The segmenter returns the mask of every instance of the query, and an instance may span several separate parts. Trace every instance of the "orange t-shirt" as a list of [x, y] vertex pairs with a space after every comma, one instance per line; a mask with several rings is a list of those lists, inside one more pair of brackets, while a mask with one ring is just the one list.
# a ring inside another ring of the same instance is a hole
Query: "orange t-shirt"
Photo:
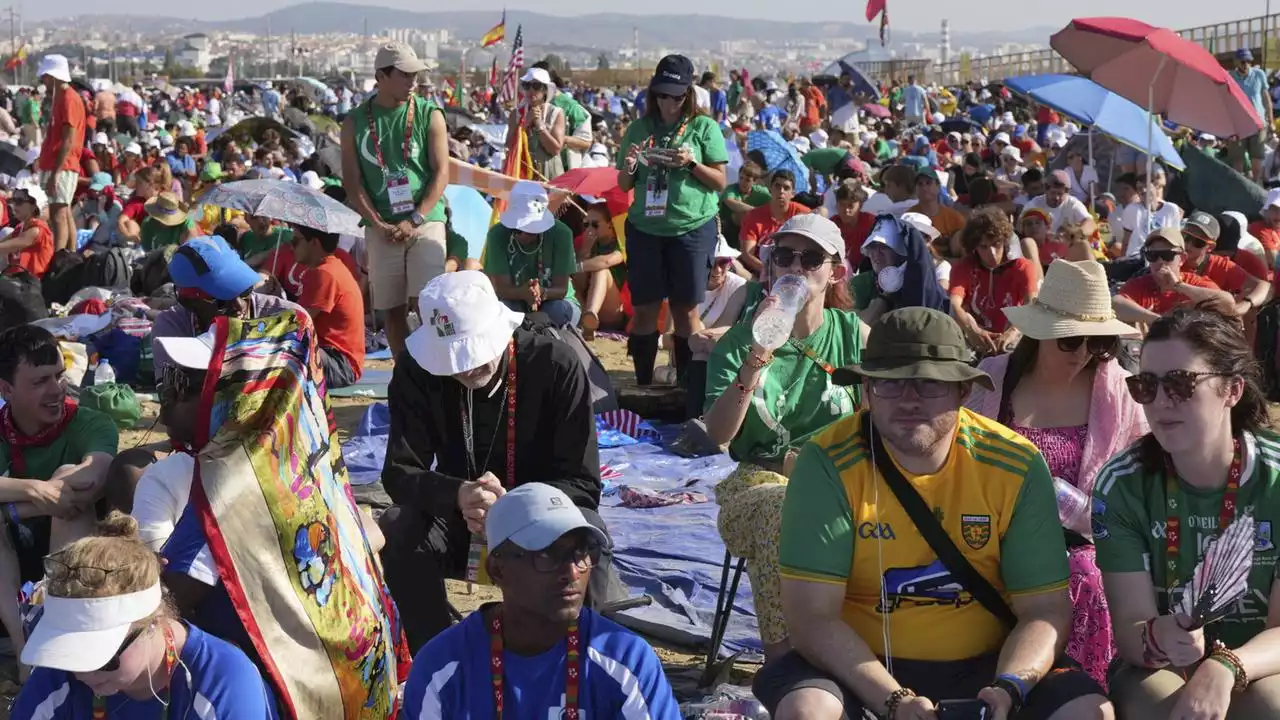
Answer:
[[[964, 227], [966, 218], [957, 211], [945, 206], [940, 206], [937, 212], [931, 219], [934, 228], [938, 230], [942, 239], [949, 238]], [[910, 212], [922, 213], [918, 204], [911, 208]]]
[[362, 293], [355, 279], [340, 259], [331, 253], [318, 266], [306, 268], [302, 274], [302, 291], [298, 297], [298, 304], [304, 307], [314, 320], [319, 345], [336, 350], [349, 360], [358, 379], [362, 373], [362, 367], [365, 357], [365, 332]]
[[[84, 101], [74, 88], [68, 86], [57, 92], [52, 104], [52, 119], [43, 142], [37, 165], [38, 170], [45, 172], [57, 170], [79, 172], [81, 165], [81, 156], [85, 149], [86, 119], [86, 109]], [[63, 127], [68, 124], [72, 127], [72, 132], [69, 140], [71, 147], [61, 167], [54, 167], [63, 137]]]
[[1234, 296], [1239, 296], [1243, 291], [1244, 286], [1250, 279], [1250, 274], [1243, 269], [1240, 265], [1225, 257], [1217, 255], [1206, 255], [1199, 266], [1194, 271], [1197, 275], [1207, 278], [1215, 283], [1220, 288], [1230, 293]]
[[1252, 252], [1246, 251], [1237, 251], [1234, 257], [1230, 259], [1242, 268], [1249, 274], [1264, 281], [1271, 281], [1272, 274], [1267, 267], [1265, 261]]
[[20, 266], [38, 278], [42, 278], [49, 267], [54, 254], [53, 237], [51, 229], [44, 220], [33, 217], [15, 231], [19, 233], [32, 229], [36, 229], [36, 238], [33, 244], [22, 250], [9, 254], [9, 264]]
[[994, 270], [987, 269], [975, 258], [970, 256], [952, 265], [949, 294], [962, 300], [962, 305], [978, 322], [983, 329], [993, 332], [1004, 332], [1009, 326], [1008, 320], [1001, 309], [1026, 304], [1034, 292], [1036, 280], [1036, 270], [1032, 262], [1024, 258], [1016, 258]]
[[1265, 226], [1261, 221], [1256, 221], [1250, 225], [1248, 229], [1251, 234], [1255, 236], [1268, 252], [1274, 255], [1280, 247], [1280, 230], [1273, 229]]
[[[748, 240], [753, 241], [757, 247], [778, 230], [788, 220], [796, 215], [810, 212], [809, 208], [799, 203], [792, 202], [787, 209], [784, 218], [780, 220], [775, 220], [772, 214], [772, 201], [749, 211], [745, 214], [740, 225], [740, 248]], [[751, 251], [758, 256], [758, 248]]]
[[[1118, 293], [1134, 302], [1145, 309], [1163, 315], [1178, 307], [1190, 303], [1187, 297], [1175, 291], [1161, 291], [1157, 285], [1154, 276], [1149, 274], [1130, 279], [1122, 285]], [[1192, 286], [1213, 289], [1222, 289], [1212, 280], [1194, 273], [1183, 271], [1181, 275], [1184, 282]]]
[[[303, 265], [296, 262], [292, 245], [284, 244], [279, 247], [277, 256], [263, 264], [262, 271], [271, 272], [274, 267], [274, 276], [283, 286], [291, 298], [295, 298], [302, 294], [302, 277], [306, 269]], [[332, 255], [341, 261], [348, 269], [353, 277], [360, 276], [360, 271], [353, 257], [344, 249], [338, 248]]]

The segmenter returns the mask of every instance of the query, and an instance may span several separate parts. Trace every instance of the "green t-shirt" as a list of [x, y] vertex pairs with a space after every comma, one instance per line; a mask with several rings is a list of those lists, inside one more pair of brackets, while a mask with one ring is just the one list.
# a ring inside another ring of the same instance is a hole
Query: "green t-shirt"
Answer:
[[144, 251], [148, 251], [158, 248], [181, 244], [188, 230], [194, 226], [194, 221], [190, 217], [184, 222], [170, 227], [149, 216], [144, 218], [140, 228], [140, 236], [141, 246]]
[[725, 204], [725, 200], [739, 200], [753, 207], [759, 207], [767, 203], [770, 199], [769, 189], [761, 185], [753, 185], [749, 192], [744, 195], [738, 183], [732, 183], [721, 194], [721, 233], [733, 248], [738, 248], [740, 231], [738, 223], [735, 221], [732, 210]]
[[[1136, 444], [1110, 459], [1099, 472], [1094, 486], [1092, 526], [1098, 564], [1102, 573], [1150, 572], [1156, 589], [1159, 613], [1169, 613], [1165, 531], [1169, 514], [1166, 502], [1166, 476], [1163, 471], [1149, 472], [1143, 467]], [[1228, 617], [1205, 628], [1210, 639], [1221, 639], [1229, 647], [1238, 647], [1266, 628], [1269, 595], [1277, 577], [1277, 552], [1272, 529], [1280, 518], [1280, 436], [1270, 434], [1244, 435], [1243, 475], [1237, 498], [1237, 512], [1253, 511], [1258, 535], [1246, 594]], [[1183, 507], [1179, 581], [1175, 593], [1177, 598], [1210, 540], [1216, 536], [1224, 488], [1213, 491], [1198, 490], [1178, 480]]]
[[[576, 128], [590, 120], [590, 114], [582, 105], [567, 92], [559, 91], [552, 97], [551, 104], [561, 109], [566, 117], [565, 137], [572, 137]], [[562, 160], [566, 163], [566, 168], [568, 161], [567, 156], [568, 152], [567, 148], [561, 151]]]
[[856, 274], [850, 277], [848, 285], [853, 299], [855, 311], [863, 311], [876, 296], [876, 276], [874, 272], [867, 271]]
[[[720, 194], [693, 178], [691, 172], [683, 168], [654, 170], [641, 161], [637, 167], [633, 204], [628, 216], [628, 222], [644, 233], [662, 237], [671, 237], [685, 234], [704, 225], [717, 214]], [[678, 126], [654, 127], [654, 120], [646, 116], [632, 123], [628, 128], [617, 154], [617, 166], [620, 171], [625, 168], [628, 151], [632, 145], [646, 146], [652, 137], [655, 147], [666, 148], [689, 147], [695, 161], [704, 164], [720, 164], [728, 161], [724, 138], [718, 125], [710, 117], [699, 115], [689, 120], [680, 137], [671, 137]], [[657, 179], [665, 175], [667, 198], [665, 214], [654, 217], [646, 216], [646, 198], [650, 174]]]
[[446, 231], [446, 258], [454, 258], [458, 259], [460, 263], [466, 260], [469, 256], [469, 243], [467, 239], [450, 227]]
[[[409, 218], [413, 211], [393, 215], [387, 190], [386, 173], [406, 173], [415, 209], [425, 195], [433, 175], [430, 160], [428, 133], [431, 113], [441, 111], [431, 100], [414, 95], [415, 110], [408, 159], [404, 156], [405, 125], [409, 106], [407, 102], [394, 108], [388, 109], [374, 103], [372, 98], [351, 112], [362, 181], [379, 215], [384, 221], [393, 223]], [[376, 125], [377, 136], [386, 166], [385, 170], [377, 163], [377, 153], [372, 144], [369, 124], [370, 108]], [[445, 218], [443, 197], [426, 216], [426, 222], [443, 222]]]
[[[741, 428], [730, 444], [730, 455], [737, 460], [782, 460], [789, 449], [798, 449], [809, 436], [839, 418], [853, 413], [860, 403], [860, 389], [856, 386], [843, 387], [834, 384], [829, 374], [795, 344], [789, 342], [775, 351], [772, 362], [763, 369]], [[820, 328], [803, 342], [818, 356], [835, 369], [861, 361], [860, 319], [851, 312], [828, 308], [824, 310], [824, 320]], [[730, 328], [717, 344], [707, 363], [706, 409], [735, 383], [752, 346], [752, 322], [743, 320]]]
[[[80, 407], [75, 417], [59, 437], [50, 444], [42, 447], [27, 447], [22, 450], [27, 469], [22, 478], [33, 480], [48, 480], [58, 468], [64, 465], [80, 463], [90, 453], [99, 452], [116, 455], [118, 448], [118, 430], [111, 418], [105, 414], [85, 407]], [[10, 464], [9, 446], [0, 439], [0, 475], [15, 476]]]
[[750, 318], [754, 317], [756, 308], [766, 295], [763, 284], [759, 280], [752, 279], [747, 281], [746, 288], [746, 297], [743, 309], [739, 316], [741, 318]]
[[[589, 257], [594, 258], [608, 255], [621, 249], [616, 240], [613, 243], [605, 244], [598, 242], [593, 246]], [[624, 286], [627, 278], [626, 267], [626, 263], [624, 262], [608, 268], [614, 280], [615, 286], [620, 289]]]
[[264, 235], [260, 236], [252, 231], [247, 232], [238, 239], [240, 258], [247, 259], [261, 253], [273, 250], [279, 247], [287, 247], [292, 244], [293, 236], [293, 229], [285, 226], [275, 226]]
[[40, 103], [31, 97], [27, 97], [24, 102], [19, 102], [17, 109], [19, 124], [26, 125], [39, 125], [41, 120], [41, 112]]
[[[531, 248], [521, 247], [512, 237], [513, 231], [500, 224], [493, 225], [487, 234], [484, 258], [485, 270], [489, 275], [506, 275], [514, 286], [526, 286], [528, 282], [538, 276], [538, 266], [541, 262], [540, 285], [545, 288], [552, 286], [555, 276], [570, 276], [575, 272], [577, 264], [572, 232], [567, 225], [557, 220], [552, 228], [542, 234], [540, 243]], [[565, 299], [576, 304], [573, 282], [568, 282]]]
[[801, 159], [805, 166], [822, 175], [832, 175], [838, 166], [850, 152], [843, 148], [819, 148], [811, 150], [803, 155]]

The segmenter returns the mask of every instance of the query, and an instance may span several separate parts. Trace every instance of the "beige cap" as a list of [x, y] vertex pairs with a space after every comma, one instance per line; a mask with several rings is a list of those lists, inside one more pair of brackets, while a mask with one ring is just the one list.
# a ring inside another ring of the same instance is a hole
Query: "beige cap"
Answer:
[[1155, 241], [1162, 240], [1168, 243], [1175, 248], [1180, 249], [1185, 249], [1185, 240], [1183, 234], [1179, 228], [1173, 227], [1162, 227], [1151, 232], [1144, 241], [1143, 246], [1145, 248]]
[[375, 71], [391, 67], [405, 73], [416, 74], [427, 70], [428, 66], [419, 59], [413, 49], [408, 44], [397, 42], [391, 42], [380, 47], [377, 52], [374, 63]]

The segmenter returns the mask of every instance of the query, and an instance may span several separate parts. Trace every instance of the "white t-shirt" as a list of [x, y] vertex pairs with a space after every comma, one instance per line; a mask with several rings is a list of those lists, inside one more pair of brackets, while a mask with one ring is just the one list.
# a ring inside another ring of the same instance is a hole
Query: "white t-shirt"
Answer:
[[1096, 171], [1091, 165], [1084, 165], [1082, 171], [1081, 178], [1077, 178], [1074, 171], [1068, 167], [1066, 171], [1071, 181], [1069, 192], [1075, 198], [1083, 202], [1088, 202], [1088, 188], [1091, 183], [1095, 185], [1095, 192], [1099, 179]]
[[1080, 200], [1068, 195], [1058, 207], [1050, 207], [1047, 203], [1046, 197], [1042, 195], [1031, 200], [1025, 205], [1024, 209], [1036, 208], [1047, 212], [1052, 219], [1050, 232], [1057, 232], [1063, 224], [1081, 224], [1092, 217]]
[[132, 511], [132, 516], [139, 522], [139, 538], [151, 549], [158, 552], [170, 536], [188, 503], [193, 477], [195, 464], [193, 455], [183, 452], [176, 452], [150, 465], [145, 469], [136, 486]]
[[1141, 253], [1146, 237], [1156, 229], [1167, 227], [1180, 227], [1184, 214], [1182, 209], [1174, 203], [1164, 201], [1159, 209], [1152, 213], [1145, 204], [1138, 202], [1133, 203], [1126, 207], [1121, 215], [1120, 226], [1130, 233], [1126, 249], [1126, 256], [1136, 257]]
[[705, 110], [709, 113], [711, 110], [711, 103], [710, 94], [708, 90], [694, 83], [692, 87], [695, 97], [695, 102], [697, 107]]
[[700, 317], [704, 325], [708, 327], [716, 326], [730, 298], [736, 290], [746, 284], [746, 280], [733, 272], [727, 272], [724, 282], [718, 290], [707, 290], [703, 301], [697, 308]]

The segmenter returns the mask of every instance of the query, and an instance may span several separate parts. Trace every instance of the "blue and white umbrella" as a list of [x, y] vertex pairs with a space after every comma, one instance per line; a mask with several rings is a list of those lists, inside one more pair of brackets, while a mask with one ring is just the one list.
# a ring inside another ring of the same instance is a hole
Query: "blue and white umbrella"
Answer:
[[238, 181], [215, 186], [200, 196], [195, 202], [241, 211], [247, 214], [299, 225], [330, 233], [353, 235], [364, 235], [359, 214], [324, 193], [296, 183], [279, 180], [261, 179]]
[[803, 165], [799, 151], [776, 131], [770, 130], [757, 130], [749, 133], [747, 137], [747, 152], [758, 150], [763, 154], [768, 172], [773, 172], [779, 169], [787, 169], [795, 175], [795, 192], [800, 193], [809, 191], [808, 169]]

